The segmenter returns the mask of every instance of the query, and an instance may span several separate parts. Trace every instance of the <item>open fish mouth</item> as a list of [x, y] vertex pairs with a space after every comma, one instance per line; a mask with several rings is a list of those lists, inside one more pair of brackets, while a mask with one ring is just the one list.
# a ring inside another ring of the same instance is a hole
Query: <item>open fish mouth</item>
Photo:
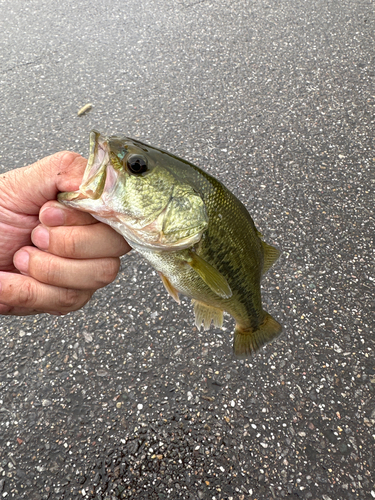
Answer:
[[90, 133], [90, 149], [88, 161], [79, 190], [71, 192], [59, 193], [58, 200], [62, 202], [73, 202], [86, 199], [97, 200], [104, 194], [109, 195], [115, 187], [118, 177], [118, 173], [111, 164], [110, 159], [110, 150], [108, 140], [97, 131], [93, 130]]
[[[160, 156], [153, 157], [142, 143], [127, 137], [105, 136], [93, 129], [90, 133], [90, 148], [88, 161], [79, 189], [75, 191], [60, 193], [57, 200], [68, 206], [91, 214], [98, 220], [108, 224], [121, 234], [133, 246], [137, 245], [144, 248], [166, 250], [184, 249], [198, 242], [208, 225], [208, 218], [202, 197], [188, 184], [177, 180], [175, 175], [157, 163]], [[129, 158], [136, 158], [142, 160], [148, 169], [140, 173], [131, 169]]]

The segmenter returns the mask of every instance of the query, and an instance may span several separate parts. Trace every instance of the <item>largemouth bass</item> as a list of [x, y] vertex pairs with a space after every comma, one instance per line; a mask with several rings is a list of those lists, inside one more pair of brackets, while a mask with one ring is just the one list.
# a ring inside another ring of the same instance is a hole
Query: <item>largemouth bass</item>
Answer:
[[262, 308], [260, 286], [261, 277], [279, 257], [279, 251], [263, 241], [244, 205], [219, 181], [193, 164], [174, 155], [127, 137], [114, 136], [106, 137], [94, 130], [90, 134], [90, 155], [79, 191], [58, 194], [59, 201], [74, 208], [91, 213], [98, 220], [108, 224], [121, 234], [158, 272], [169, 294], [179, 303], [179, 293], [192, 298], [196, 325], [208, 329], [212, 323], [219, 328], [223, 323], [223, 311], [227, 311], [236, 321], [233, 349], [236, 356], [247, 357], [279, 335], [282, 326]]

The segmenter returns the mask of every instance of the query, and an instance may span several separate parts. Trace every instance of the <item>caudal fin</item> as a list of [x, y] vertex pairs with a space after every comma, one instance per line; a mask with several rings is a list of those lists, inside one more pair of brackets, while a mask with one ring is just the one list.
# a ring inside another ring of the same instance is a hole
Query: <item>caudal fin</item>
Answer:
[[272, 316], [265, 312], [265, 318], [263, 322], [257, 330], [248, 331], [241, 328], [237, 325], [236, 326], [234, 334], [234, 340], [233, 347], [234, 353], [237, 357], [244, 358], [249, 357], [266, 344], [270, 342], [278, 336], [282, 332], [282, 327]]

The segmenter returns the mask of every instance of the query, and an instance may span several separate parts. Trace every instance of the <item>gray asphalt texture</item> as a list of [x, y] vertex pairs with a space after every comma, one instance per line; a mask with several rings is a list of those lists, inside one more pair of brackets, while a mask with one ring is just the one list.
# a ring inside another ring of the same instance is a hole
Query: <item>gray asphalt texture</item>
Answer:
[[[262, 281], [264, 307], [285, 327], [282, 336], [249, 360], [235, 360], [232, 351], [234, 321], [227, 316], [224, 330], [200, 331], [195, 328], [190, 300], [184, 299], [179, 307], [165, 292], [157, 274], [134, 252], [123, 258], [122, 269], [114, 284], [98, 292], [83, 310], [63, 317], [1, 317], [0, 333], [0, 498], [13, 499], [278, 499], [375, 499], [374, 470], [375, 405], [374, 320], [374, 224], [375, 154], [373, 149], [374, 115], [374, 5], [372, 1], [189, 0], [99, 1], [0, 0], [0, 172], [23, 166], [58, 150], [69, 149], [87, 156], [89, 131], [93, 128], [112, 134], [124, 133], [188, 159], [220, 179], [245, 204], [267, 242], [280, 248], [283, 255]], [[76, 117], [79, 108], [90, 101], [94, 109], [84, 117]]]

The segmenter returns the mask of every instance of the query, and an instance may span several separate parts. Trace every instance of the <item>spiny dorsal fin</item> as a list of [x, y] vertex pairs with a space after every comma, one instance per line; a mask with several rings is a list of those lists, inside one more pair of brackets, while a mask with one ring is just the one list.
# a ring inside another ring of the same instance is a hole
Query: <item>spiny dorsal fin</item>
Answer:
[[206, 261], [200, 257], [194, 252], [190, 250], [189, 255], [186, 259], [187, 264], [191, 266], [199, 275], [206, 284], [218, 295], [223, 298], [229, 298], [233, 295], [230, 287], [225, 277]]
[[236, 357], [245, 358], [249, 357], [267, 343], [271, 342], [274, 339], [281, 333], [282, 327], [272, 316], [265, 312], [265, 318], [263, 322], [257, 330], [248, 330], [242, 329], [238, 324], [235, 329], [234, 336], [233, 350]]
[[261, 241], [264, 251], [264, 263], [263, 265], [262, 274], [265, 274], [269, 269], [276, 261], [279, 257], [280, 255], [280, 251], [274, 247], [268, 244], [263, 241]]

